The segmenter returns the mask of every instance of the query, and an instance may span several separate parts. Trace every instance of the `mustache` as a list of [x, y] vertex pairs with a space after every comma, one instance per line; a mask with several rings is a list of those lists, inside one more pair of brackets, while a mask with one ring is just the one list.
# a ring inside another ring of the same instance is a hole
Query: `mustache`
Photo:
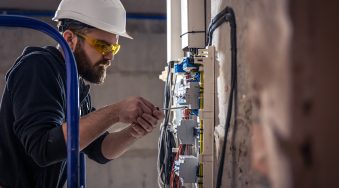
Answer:
[[99, 65], [104, 65], [109, 66], [111, 64], [111, 60], [106, 60], [104, 59], [99, 61], [95, 64], [98, 66]]

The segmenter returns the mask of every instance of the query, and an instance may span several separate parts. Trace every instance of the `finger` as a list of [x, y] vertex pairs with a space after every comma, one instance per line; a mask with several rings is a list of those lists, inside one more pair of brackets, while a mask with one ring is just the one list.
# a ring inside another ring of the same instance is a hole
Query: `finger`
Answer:
[[139, 117], [141, 117], [144, 113], [142, 109], [143, 108], [138, 108], [136, 114], [134, 114], [133, 119], [133, 121], [131, 122], [137, 123], [138, 116]]
[[132, 128], [138, 133], [135, 135], [137, 138], [140, 138], [147, 134], [147, 131], [144, 130], [141, 126], [142, 125], [137, 124], [137, 125]]
[[133, 123], [130, 127], [133, 132], [135, 132], [137, 134], [142, 135], [146, 134], [146, 131], [141, 127], [142, 126], [137, 123]]
[[137, 120], [139, 125], [141, 125], [142, 128], [149, 133], [150, 132], [151, 132], [153, 128], [151, 127], [153, 126], [141, 117], [140, 116]]
[[159, 120], [154, 117], [148, 114], [144, 113], [142, 117], [144, 119], [153, 126], [153, 129], [157, 123], [157, 120]]
[[[139, 131], [140, 130], [135, 130], [135, 128], [131, 127], [131, 130], [130, 128], [129, 133], [132, 137], [136, 138], [140, 138], [145, 134]], [[141, 131], [146, 132], [144, 130]]]
[[159, 120], [164, 118], [164, 113], [162, 111], [158, 110], [154, 110], [153, 112], [153, 116], [157, 118]]
[[[151, 108], [150, 108], [141, 100], [139, 104], [141, 108], [141, 110], [145, 113], [152, 114], [152, 112]], [[142, 115], [141, 113], [140, 116]]]
[[135, 138], [140, 138], [140, 133], [139, 133], [135, 130], [134, 129], [132, 126], [131, 129], [129, 131], [130, 136], [134, 137]]
[[140, 98], [145, 104], [146, 105], [153, 111], [156, 107], [149, 101], [141, 97]]
[[146, 131], [142, 128], [141, 127], [141, 126], [137, 124], [133, 124], [132, 127], [133, 131], [138, 135], [142, 136], [146, 134]]

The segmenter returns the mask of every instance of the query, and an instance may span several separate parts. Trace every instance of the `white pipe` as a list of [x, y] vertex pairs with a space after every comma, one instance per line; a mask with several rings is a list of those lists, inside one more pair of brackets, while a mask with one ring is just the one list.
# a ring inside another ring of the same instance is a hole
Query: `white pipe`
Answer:
[[179, 59], [183, 57], [183, 52], [181, 49], [181, 40], [180, 36], [181, 32], [181, 4], [180, 0], [167, 0], [167, 62], [173, 61], [177, 61]]

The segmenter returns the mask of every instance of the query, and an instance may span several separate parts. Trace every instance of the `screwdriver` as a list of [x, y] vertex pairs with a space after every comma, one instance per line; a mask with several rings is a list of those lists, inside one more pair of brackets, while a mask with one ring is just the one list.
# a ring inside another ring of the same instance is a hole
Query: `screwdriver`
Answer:
[[165, 108], [161, 108], [161, 110], [170, 110], [181, 109], [188, 108], [188, 106], [178, 106], [180, 107], [175, 107]]

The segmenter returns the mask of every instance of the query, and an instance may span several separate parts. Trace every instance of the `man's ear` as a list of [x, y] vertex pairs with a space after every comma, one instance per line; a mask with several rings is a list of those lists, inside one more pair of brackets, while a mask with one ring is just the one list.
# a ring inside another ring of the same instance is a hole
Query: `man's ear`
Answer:
[[72, 50], [74, 52], [76, 45], [78, 41], [78, 37], [74, 34], [75, 33], [69, 30], [65, 30], [67, 31], [64, 31], [62, 35], [63, 35], [64, 38]]

